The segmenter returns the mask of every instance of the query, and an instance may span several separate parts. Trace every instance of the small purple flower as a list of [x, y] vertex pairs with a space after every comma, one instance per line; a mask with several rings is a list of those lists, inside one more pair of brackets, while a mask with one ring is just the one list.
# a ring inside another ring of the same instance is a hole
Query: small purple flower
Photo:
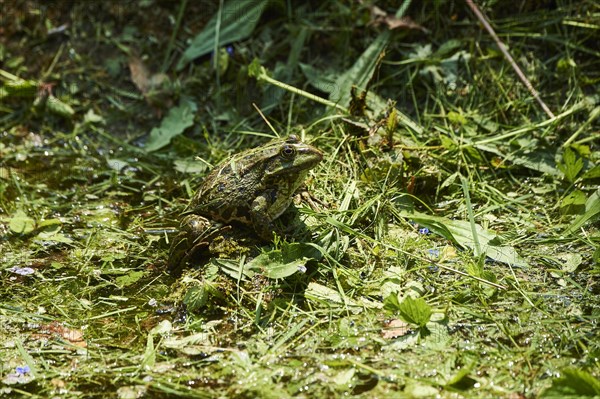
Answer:
[[438, 258], [440, 254], [440, 250], [438, 249], [432, 248], [428, 250], [429, 257], [430, 256], [436, 258]]
[[234, 47], [232, 45], [228, 45], [227, 47], [226, 45], [226, 51], [229, 56], [233, 56], [235, 51], [234, 52]]
[[25, 276], [25, 275], [29, 275], [35, 273], [35, 271], [33, 268], [27, 267], [23, 267], [23, 268], [14, 266], [8, 269], [7, 270], [14, 273]]
[[427, 227], [423, 227], [418, 230], [419, 234], [421, 234], [426, 235], [430, 233], [430, 231]]
[[27, 365], [23, 366], [17, 366], [15, 370], [18, 376], [19, 375], [24, 375], [29, 373], [30, 371], [30, 367]]

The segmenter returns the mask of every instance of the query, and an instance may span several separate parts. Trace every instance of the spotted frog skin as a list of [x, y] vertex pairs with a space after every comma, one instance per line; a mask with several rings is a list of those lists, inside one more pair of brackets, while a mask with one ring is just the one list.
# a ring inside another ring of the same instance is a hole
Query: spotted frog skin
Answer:
[[225, 231], [237, 226], [245, 227], [255, 233], [261, 241], [272, 241], [275, 229], [273, 223], [290, 205], [294, 194], [304, 181], [309, 170], [315, 167], [322, 160], [323, 155], [318, 149], [299, 140], [298, 136], [292, 135], [284, 139], [276, 139], [262, 146], [233, 155], [213, 169], [206, 177], [183, 214], [179, 233], [172, 242], [169, 258], [169, 267], [172, 271], [181, 269], [199, 249], [206, 246]]

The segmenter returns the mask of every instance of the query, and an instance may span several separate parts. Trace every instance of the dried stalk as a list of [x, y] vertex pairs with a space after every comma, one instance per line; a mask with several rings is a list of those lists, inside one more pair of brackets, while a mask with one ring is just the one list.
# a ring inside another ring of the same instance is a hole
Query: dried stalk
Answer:
[[508, 51], [506, 47], [496, 34], [494, 30], [476, 4], [471, 0], [465, 0], [467, 4], [497, 44], [504, 56], [508, 61], [520, 79], [529, 91], [538, 102], [542, 108], [550, 118], [554, 118], [555, 116], [549, 108], [543, 101], [536, 90], [519, 67]]

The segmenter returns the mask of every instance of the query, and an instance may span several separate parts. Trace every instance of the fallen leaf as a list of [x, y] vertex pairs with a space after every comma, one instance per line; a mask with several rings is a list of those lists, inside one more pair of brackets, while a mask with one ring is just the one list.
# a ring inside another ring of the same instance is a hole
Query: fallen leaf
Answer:
[[380, 8], [376, 6], [369, 7], [371, 14], [371, 19], [370, 24], [377, 26], [383, 24], [387, 25], [388, 29], [392, 30], [397, 29], [411, 29], [420, 30], [427, 33], [427, 29], [415, 22], [409, 17], [405, 17], [399, 18], [392, 14], [389, 14]]
[[399, 319], [393, 319], [384, 323], [384, 327], [381, 332], [382, 338], [387, 339], [392, 339], [406, 335], [413, 331], [409, 324], [409, 323], [403, 321]]
[[146, 95], [150, 88], [150, 73], [148, 69], [144, 64], [141, 59], [136, 57], [132, 57], [129, 61], [129, 67], [132, 81], [142, 94]]
[[52, 322], [52, 323], [39, 326], [43, 334], [53, 335], [57, 335], [63, 339], [68, 341], [74, 345], [83, 348], [87, 346], [87, 344], [83, 338], [83, 331], [80, 329], [72, 329], [64, 326], [57, 322]]

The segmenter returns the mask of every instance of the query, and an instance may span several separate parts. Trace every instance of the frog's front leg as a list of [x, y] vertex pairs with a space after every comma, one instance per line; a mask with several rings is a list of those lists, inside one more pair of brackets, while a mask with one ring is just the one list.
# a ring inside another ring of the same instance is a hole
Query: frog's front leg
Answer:
[[181, 269], [185, 266], [200, 249], [208, 246], [208, 239], [215, 230], [213, 224], [207, 219], [198, 215], [191, 214], [184, 217], [181, 222], [179, 232], [173, 240], [169, 252], [168, 268], [171, 273], [179, 273]]
[[[272, 241], [273, 237], [273, 232], [281, 233], [275, 227], [273, 220], [277, 218], [285, 209], [291, 200], [287, 204], [283, 204], [278, 200], [276, 191], [272, 190], [267, 190], [259, 195], [252, 201], [250, 213], [251, 222], [255, 231], [262, 240], [267, 241]], [[284, 209], [279, 210], [274, 208], [280, 206]]]

